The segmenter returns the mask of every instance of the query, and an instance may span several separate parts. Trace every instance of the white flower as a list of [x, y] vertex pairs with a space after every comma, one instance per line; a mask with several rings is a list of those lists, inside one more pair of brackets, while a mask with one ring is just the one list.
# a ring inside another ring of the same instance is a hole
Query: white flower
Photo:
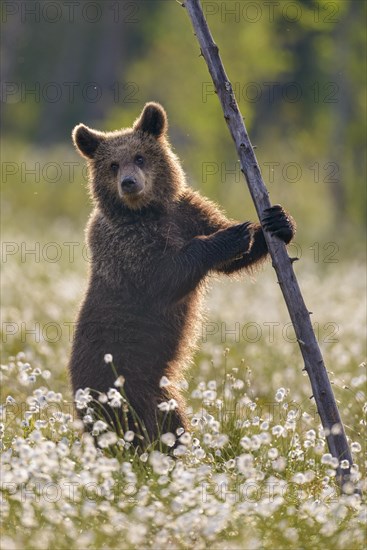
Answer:
[[342, 426], [338, 423], [337, 423], [332, 426], [331, 431], [332, 434], [335, 435], [341, 434], [342, 430]]
[[210, 401], [214, 401], [215, 400], [217, 395], [215, 390], [205, 390], [203, 393], [203, 399]]
[[190, 433], [186, 432], [185, 432], [180, 436], [179, 440], [181, 444], [185, 445], [189, 445], [191, 441], [191, 437]]
[[315, 430], [311, 429], [312, 430], [307, 431], [305, 435], [306, 439], [315, 440], [316, 436], [316, 434]]
[[250, 454], [243, 454], [237, 457], [237, 466], [238, 470], [242, 473], [247, 473], [249, 469], [253, 468], [253, 456]]
[[184, 445], [179, 445], [179, 446], [175, 448], [173, 452], [174, 456], [178, 457], [183, 456], [187, 453], [187, 447]]
[[176, 440], [176, 438], [174, 434], [170, 432], [167, 433], [163, 434], [162, 434], [161, 438], [160, 438], [162, 442], [163, 443], [169, 447], [171, 447], [175, 444]]
[[332, 456], [330, 453], [325, 453], [321, 458], [321, 462], [322, 464], [331, 465], [333, 457]]
[[249, 437], [245, 436], [241, 438], [240, 443], [242, 447], [246, 450], [250, 450], [251, 448], [251, 439]]
[[347, 482], [343, 484], [343, 492], [346, 494], [351, 495], [354, 493], [355, 489], [355, 487], [352, 482]]
[[98, 434], [104, 431], [107, 430], [108, 426], [105, 422], [101, 420], [98, 420], [94, 423], [93, 428], [93, 435], [100, 435]]
[[125, 433], [124, 437], [125, 441], [129, 442], [133, 441], [133, 440], [135, 436], [134, 432], [130, 430], [129, 430]]
[[162, 403], [158, 403], [157, 407], [158, 407], [159, 410], [164, 412], [173, 411], [178, 408], [178, 404], [176, 400], [177, 399], [171, 399], [168, 401], [162, 401]]
[[170, 410], [175, 410], [178, 406], [178, 404], [176, 400], [174, 399], [170, 399], [168, 403], [169, 409]]
[[239, 379], [236, 379], [233, 384], [233, 389], [238, 390], [239, 390], [243, 389], [244, 385], [245, 385], [243, 380]]
[[105, 448], [109, 447], [117, 442], [117, 434], [114, 432], [107, 432], [103, 434], [98, 438], [98, 443], [100, 447]]
[[125, 381], [125, 380], [124, 376], [121, 375], [115, 380], [114, 385], [116, 387], [122, 387], [124, 385]]
[[251, 446], [252, 450], [258, 450], [260, 447], [262, 442], [261, 438], [257, 435], [253, 435], [251, 438]]
[[159, 383], [159, 387], [162, 388], [166, 387], [170, 385], [170, 381], [169, 380], [166, 376], [162, 376]]
[[220, 434], [222, 433], [215, 435], [212, 441], [212, 442], [211, 446], [218, 449], [224, 447], [228, 442], [229, 438], [227, 434]]
[[282, 435], [284, 431], [284, 427], [280, 425], [277, 425], [272, 428], [272, 434], [277, 436], [281, 436]]
[[112, 363], [113, 361], [113, 356], [110, 354], [105, 354], [104, 356], [104, 360], [106, 364]]
[[119, 399], [115, 398], [110, 400], [109, 405], [114, 408], [117, 408], [121, 407], [122, 399], [123, 398]]
[[270, 448], [268, 451], [268, 457], [273, 460], [277, 458], [279, 454], [278, 450], [275, 448]]
[[357, 453], [361, 452], [362, 448], [361, 450], [361, 445], [357, 442], [353, 442], [351, 445], [351, 451], [355, 453]]
[[92, 397], [90, 394], [90, 389], [88, 388], [83, 389], [78, 389], [75, 394], [75, 401], [77, 409], [83, 409], [87, 407], [89, 402], [92, 401]]
[[292, 480], [295, 483], [300, 485], [304, 483], [305, 483], [306, 480], [304, 474], [301, 472], [297, 472], [297, 473], [293, 475]]
[[155, 473], [161, 475], [167, 475], [170, 468], [171, 462], [168, 456], [158, 451], [152, 451], [149, 457], [149, 461]]
[[111, 407], [115, 407], [117, 408], [121, 406], [122, 400], [123, 399], [121, 394], [114, 388], [110, 388], [107, 393], [108, 399], [109, 399], [109, 403]]
[[280, 471], [284, 471], [284, 470], [286, 467], [286, 461], [285, 457], [281, 456], [272, 462], [272, 465], [273, 469], [280, 472]]
[[275, 396], [275, 400], [278, 402], [282, 402], [286, 394], [286, 392], [285, 388], [281, 387], [276, 392]]
[[206, 454], [204, 450], [200, 446], [199, 448], [195, 449], [194, 453], [197, 459], [201, 460], [202, 459], [206, 457]]
[[208, 389], [211, 390], [215, 391], [217, 388], [217, 384], [215, 380], [210, 380], [207, 384]]

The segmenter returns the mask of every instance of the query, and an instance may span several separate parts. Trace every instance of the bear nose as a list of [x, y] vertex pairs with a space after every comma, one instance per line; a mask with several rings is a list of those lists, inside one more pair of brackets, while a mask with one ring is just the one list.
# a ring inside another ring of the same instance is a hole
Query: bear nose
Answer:
[[136, 185], [136, 181], [133, 177], [129, 176], [128, 176], [124, 178], [123, 179], [121, 183], [122, 189], [128, 190], [132, 188]]

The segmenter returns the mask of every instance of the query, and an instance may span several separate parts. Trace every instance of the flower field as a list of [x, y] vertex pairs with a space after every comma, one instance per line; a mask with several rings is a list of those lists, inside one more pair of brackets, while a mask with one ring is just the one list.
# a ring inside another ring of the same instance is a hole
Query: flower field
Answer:
[[[66, 371], [75, 314], [85, 285], [86, 263], [78, 250], [72, 262], [67, 256], [54, 263], [33, 257], [4, 263], [3, 276], [4, 292], [1, 427], [2, 455], [2, 546], [4, 550], [61, 548], [84, 549], [186, 548], [245, 549], [362, 549], [365, 544], [366, 501], [354, 489], [367, 490], [364, 450], [366, 433], [366, 365], [364, 361], [364, 267], [355, 261], [321, 266], [303, 259], [295, 268], [309, 308], [313, 311], [314, 325], [330, 375], [355, 462], [343, 496], [334, 478], [338, 462], [330, 456], [311, 392], [271, 265], [255, 276], [236, 281], [214, 281], [208, 300], [197, 352], [183, 388], [187, 398], [192, 428], [191, 433], [181, 433], [178, 447], [168, 455], [162, 445], [171, 447], [174, 437], [163, 433], [160, 444], [138, 456], [131, 445], [134, 433], [114, 434], [101, 420], [84, 419], [93, 423], [93, 437], [83, 432], [83, 422], [76, 417]], [[88, 417], [89, 392], [79, 392], [77, 406]], [[118, 406], [123, 379], [104, 398]], [[64, 242], [72, 241], [72, 235], [63, 235]], [[111, 368], [111, 357], [107, 358], [105, 369]], [[349, 466], [341, 460], [341, 468]]]

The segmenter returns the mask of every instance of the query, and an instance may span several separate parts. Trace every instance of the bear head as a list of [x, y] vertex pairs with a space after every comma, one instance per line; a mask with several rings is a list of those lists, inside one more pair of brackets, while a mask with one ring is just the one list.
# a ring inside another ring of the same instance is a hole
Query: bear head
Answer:
[[88, 160], [91, 192], [93, 198], [106, 214], [115, 218], [132, 211], [140, 211], [152, 207], [167, 207], [179, 197], [185, 184], [184, 174], [177, 158], [170, 147], [167, 137], [168, 122], [166, 112], [160, 104], [150, 102], [146, 104], [141, 114], [134, 124], [132, 128], [107, 133], [94, 130], [80, 123], [73, 130], [72, 137], [75, 145], [80, 154]]

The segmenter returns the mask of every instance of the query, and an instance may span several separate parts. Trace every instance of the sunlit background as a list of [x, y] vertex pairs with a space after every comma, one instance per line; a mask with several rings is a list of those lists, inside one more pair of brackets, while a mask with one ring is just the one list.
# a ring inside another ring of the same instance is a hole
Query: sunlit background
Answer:
[[[68, 7], [62, 2], [6, 2], [2, 4], [3, 31], [2, 48], [3, 224], [12, 223], [18, 230], [43, 231], [56, 223], [72, 226], [78, 235], [84, 224], [90, 208], [84, 189], [81, 160], [73, 150], [70, 139], [71, 129], [80, 121], [104, 131], [130, 126], [147, 100], [160, 101], [168, 111], [171, 141], [183, 163], [191, 184], [225, 206], [232, 216], [242, 219], [254, 215], [249, 196], [241, 179], [235, 151], [185, 10], [175, 1], [127, 1], [85, 1]], [[365, 217], [365, 55], [364, 3], [347, 1], [317, 2], [306, 1], [287, 2], [203, 2], [203, 7], [233, 85], [273, 201], [284, 203], [294, 214], [300, 225], [298, 240], [325, 239], [355, 244], [361, 242]]]
[[[233, 219], [256, 219], [255, 210], [240, 171], [237, 156], [186, 12], [176, 0], [82, 0], [78, 2], [20, 0], [1, 3], [2, 211], [2, 378], [4, 409], [35, 403], [32, 394], [70, 407], [72, 399], [67, 371], [75, 318], [85, 288], [89, 263], [84, 241], [84, 228], [92, 207], [88, 194], [85, 164], [73, 148], [70, 132], [78, 122], [105, 131], [131, 126], [147, 101], [160, 101], [168, 112], [170, 141], [183, 164], [189, 184], [220, 204]], [[365, 532], [358, 502], [331, 500], [335, 470], [327, 450], [302, 360], [270, 261], [263, 270], [238, 281], [213, 281], [194, 361], [187, 373], [186, 393], [189, 415], [206, 408], [215, 416], [219, 414], [215, 399], [233, 395], [251, 408], [251, 416], [238, 428], [236, 416], [220, 426], [220, 433], [189, 454], [189, 470], [174, 469], [165, 455], [152, 462], [150, 475], [139, 460], [132, 465], [119, 455], [119, 479], [139, 481], [139, 499], [129, 502], [52, 501], [34, 499], [34, 509], [15, 495], [5, 506], [6, 548], [121, 548], [121, 539], [132, 547], [215, 548], [350, 548], [362, 548]], [[348, 0], [220, 1], [201, 2], [235, 92], [273, 204], [280, 203], [297, 219], [298, 231], [289, 252], [301, 260], [293, 264], [312, 319], [358, 468], [352, 480], [366, 480], [361, 452], [366, 424], [362, 410], [366, 397], [365, 333], [366, 321], [365, 225], [366, 221], [366, 57], [365, 2]], [[42, 480], [69, 478], [81, 470], [84, 481], [101, 479], [108, 484], [115, 473], [115, 459], [97, 455], [92, 441], [81, 451], [75, 429], [65, 417], [38, 425], [17, 415], [5, 423], [6, 477], [20, 483], [29, 478], [28, 489], [33, 492], [39, 471]], [[226, 501], [216, 494], [206, 506], [200, 492], [203, 472], [211, 481], [214, 470], [238, 483], [236, 464], [241, 478], [302, 484], [296, 500]], [[279, 406], [280, 418], [263, 416], [264, 403]], [[178, 479], [167, 486], [170, 471]], [[289, 411], [298, 410], [297, 425]], [[57, 441], [59, 459], [52, 456]], [[207, 387], [211, 398], [201, 400]], [[24, 458], [18, 463], [24, 445]]]

